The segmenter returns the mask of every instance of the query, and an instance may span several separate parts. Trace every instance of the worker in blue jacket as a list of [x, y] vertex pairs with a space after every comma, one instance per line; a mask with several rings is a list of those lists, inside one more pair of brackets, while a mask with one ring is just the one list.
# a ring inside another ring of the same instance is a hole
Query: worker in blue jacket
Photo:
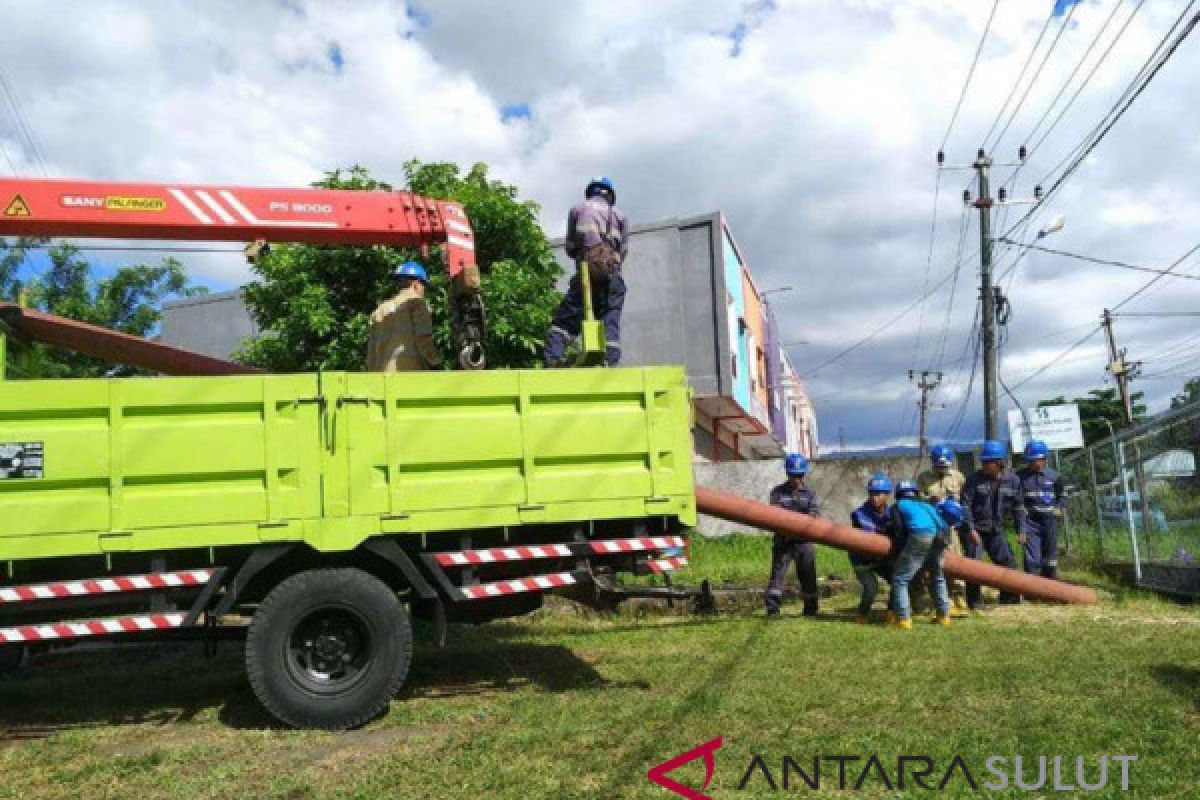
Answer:
[[[856, 529], [888, 536], [892, 509], [889, 503], [893, 489], [892, 481], [882, 472], [877, 472], [866, 484], [867, 500], [851, 513], [851, 522]], [[878, 593], [880, 578], [891, 581], [890, 558], [867, 556], [850, 551], [849, 558], [856, 577], [863, 589], [855, 620], [860, 623], [868, 623], [870, 610]]]
[[[994, 564], [1016, 569], [1015, 557], [1006, 537], [1005, 522], [1010, 518], [1019, 536], [1027, 529], [1025, 506], [1022, 501], [1019, 478], [1004, 464], [1007, 453], [1004, 443], [989, 439], [984, 444], [980, 457], [981, 468], [968, 477], [963, 489], [962, 503], [965, 511], [965, 527], [964, 556], [979, 559], [985, 551]], [[968, 607], [977, 611], [982, 608], [982, 594], [979, 585], [968, 583], [966, 588]], [[1000, 603], [1019, 603], [1020, 596], [1009, 592], [1000, 592]]]
[[[905, 532], [905, 540], [897, 558], [893, 573], [889, 607], [892, 623], [903, 629], [912, 629], [912, 610], [909, 593], [909, 585], [920, 569], [928, 568], [930, 577], [930, 591], [936, 610], [936, 621], [945, 627], [950, 624], [950, 600], [943, 568], [944, 559], [952, 527], [934, 505], [922, 499], [916, 482], [905, 480], [896, 485], [896, 502], [892, 512]], [[955, 500], [945, 502], [961, 508]]]
[[1027, 517], [1027, 527], [1019, 536], [1024, 556], [1024, 568], [1027, 573], [1038, 574], [1048, 578], [1055, 578], [1057, 574], [1058, 530], [1058, 519], [1062, 516], [1063, 486], [1060, 475], [1045, 464], [1049, 450], [1044, 441], [1030, 440], [1023, 451], [1023, 460], [1027, 463], [1017, 474], [1020, 485], [1022, 499]]
[[[794, 560], [803, 598], [803, 612], [805, 616], [815, 616], [818, 611], [818, 591], [815, 560], [815, 548], [812, 542], [804, 541], [775, 533], [773, 541], [770, 579], [765, 598], [766, 612], [769, 617], [777, 616], [781, 609], [784, 585], [789, 566]], [[769, 504], [794, 512], [814, 516], [819, 516], [820, 506], [816, 493], [805, 485], [805, 477], [809, 470], [809, 462], [803, 454], [788, 454], [785, 459], [786, 481], [770, 490]]]

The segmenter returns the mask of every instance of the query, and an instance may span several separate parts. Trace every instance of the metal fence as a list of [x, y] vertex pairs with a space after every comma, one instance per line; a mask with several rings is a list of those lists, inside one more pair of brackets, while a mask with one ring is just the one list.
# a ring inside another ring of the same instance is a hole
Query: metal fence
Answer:
[[1136, 585], [1175, 595], [1200, 597], [1200, 477], [1197, 473], [1197, 462], [1200, 458], [1200, 402], [1168, 411], [1137, 427], [1117, 432], [1088, 447], [1061, 455], [1059, 466], [1068, 494], [1066, 514], [1067, 542], [1070, 555], [1125, 572]]

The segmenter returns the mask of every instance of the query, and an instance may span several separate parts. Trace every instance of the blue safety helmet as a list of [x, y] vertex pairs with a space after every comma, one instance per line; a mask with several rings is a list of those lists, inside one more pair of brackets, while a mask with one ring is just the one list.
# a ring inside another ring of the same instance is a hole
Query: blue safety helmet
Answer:
[[609, 177], [605, 176], [597, 176], [590, 180], [585, 189], [585, 197], [590, 197], [599, 191], [605, 192], [610, 202], [615, 202], [615, 188], [613, 183]]
[[937, 505], [937, 509], [945, 522], [952, 527], [956, 527], [961, 524], [965, 516], [964, 510], [961, 504], [955, 499], [951, 497], [947, 497]]
[[803, 454], [795, 453], [786, 455], [785, 462], [785, 471], [788, 476], [803, 476], [807, 474], [809, 470], [809, 463], [807, 459]]
[[932, 465], [938, 467], [947, 467], [952, 465], [954, 456], [954, 452], [948, 445], [935, 445], [929, 450], [929, 455]]
[[429, 284], [429, 277], [424, 267], [420, 264], [414, 261], [407, 261], [394, 272], [395, 278], [409, 278], [418, 280], [425, 284]]
[[1034, 461], [1040, 459], [1044, 459], [1048, 457], [1049, 449], [1044, 441], [1035, 439], [1028, 442], [1025, 447], [1023, 453], [1023, 459], [1026, 461]]
[[980, 457], [981, 462], [994, 461], [1003, 461], [1007, 455], [1007, 451], [1003, 442], [995, 440], [985, 440]]
[[893, 490], [893, 484], [886, 474], [881, 471], [875, 473], [868, 481], [866, 485], [866, 490], [869, 494], [884, 493], [890, 494]]
[[916, 483], [910, 480], [902, 480], [897, 483], [895, 492], [897, 497], [901, 498], [908, 497], [916, 497], [919, 493], [919, 489]]

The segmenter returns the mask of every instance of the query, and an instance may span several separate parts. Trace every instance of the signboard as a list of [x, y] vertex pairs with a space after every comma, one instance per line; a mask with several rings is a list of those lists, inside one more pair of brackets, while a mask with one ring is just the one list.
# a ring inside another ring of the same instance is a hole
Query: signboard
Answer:
[[1008, 421], [1012, 448], [1015, 453], [1021, 452], [1030, 439], [1040, 439], [1052, 450], [1059, 450], [1083, 447], [1084, 442], [1078, 409], [1074, 403], [1054, 406], [1027, 409], [1028, 423], [1020, 410], [1009, 410]]

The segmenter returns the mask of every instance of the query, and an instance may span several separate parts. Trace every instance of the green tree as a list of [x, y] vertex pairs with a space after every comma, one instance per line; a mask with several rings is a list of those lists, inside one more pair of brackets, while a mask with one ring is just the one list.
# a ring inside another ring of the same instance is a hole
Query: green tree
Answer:
[[[182, 264], [174, 258], [164, 258], [159, 265], [138, 264], [119, 267], [110, 277], [99, 278], [77, 247], [65, 242], [46, 250], [49, 265], [25, 280], [20, 276], [31, 250], [44, 248], [45, 240], [21, 238], [11, 244], [0, 242], [0, 297], [30, 308], [143, 337], [152, 336], [161, 322], [161, 302], [174, 296], [190, 296], [206, 290], [190, 285]], [[11, 357], [14, 376], [34, 378], [92, 377], [110, 374], [135, 374], [137, 370], [127, 365], [115, 365], [87, 356], [55, 349], [36, 343], [14, 349]]]
[[[1117, 388], [1091, 389], [1085, 397], [1078, 397], [1071, 401], [1062, 396], [1038, 402], [1038, 407], [1065, 404], [1073, 401], [1078, 407], [1085, 445], [1090, 445], [1109, 436], [1109, 423], [1115, 431], [1125, 426], [1124, 410]], [[1141, 402], [1144, 396], [1141, 391], [1132, 395], [1134, 417], [1136, 422], [1143, 421], [1146, 417], [1147, 407]]]
[[1170, 406], [1172, 409], [1181, 407], [1195, 402], [1200, 401], [1200, 377], [1195, 377], [1186, 381], [1179, 394], [1174, 395], [1171, 400]]
[[[274, 246], [254, 264], [256, 279], [245, 287], [246, 302], [264, 335], [245, 344], [238, 358], [274, 371], [306, 371], [320, 369], [362, 370], [365, 365], [367, 322], [375, 307], [394, 292], [393, 271], [406, 260], [416, 258], [428, 267], [432, 282], [429, 300], [435, 320], [435, 339], [446, 364], [456, 364], [449, 326], [444, 256], [439, 252], [426, 259], [416, 252], [384, 247], [344, 247], [286, 245]], [[537, 222], [537, 205], [520, 199], [516, 187], [489, 178], [486, 165], [477, 164], [464, 175], [456, 164], [413, 161], [405, 164], [405, 190], [430, 197], [462, 202], [476, 234], [476, 256], [484, 272], [482, 293], [488, 316], [487, 353], [489, 366], [516, 368], [534, 366], [558, 297], [553, 285], [561, 271]], [[330, 171], [317, 187], [356, 190], [390, 190], [392, 186], [371, 176], [365, 168]]]

